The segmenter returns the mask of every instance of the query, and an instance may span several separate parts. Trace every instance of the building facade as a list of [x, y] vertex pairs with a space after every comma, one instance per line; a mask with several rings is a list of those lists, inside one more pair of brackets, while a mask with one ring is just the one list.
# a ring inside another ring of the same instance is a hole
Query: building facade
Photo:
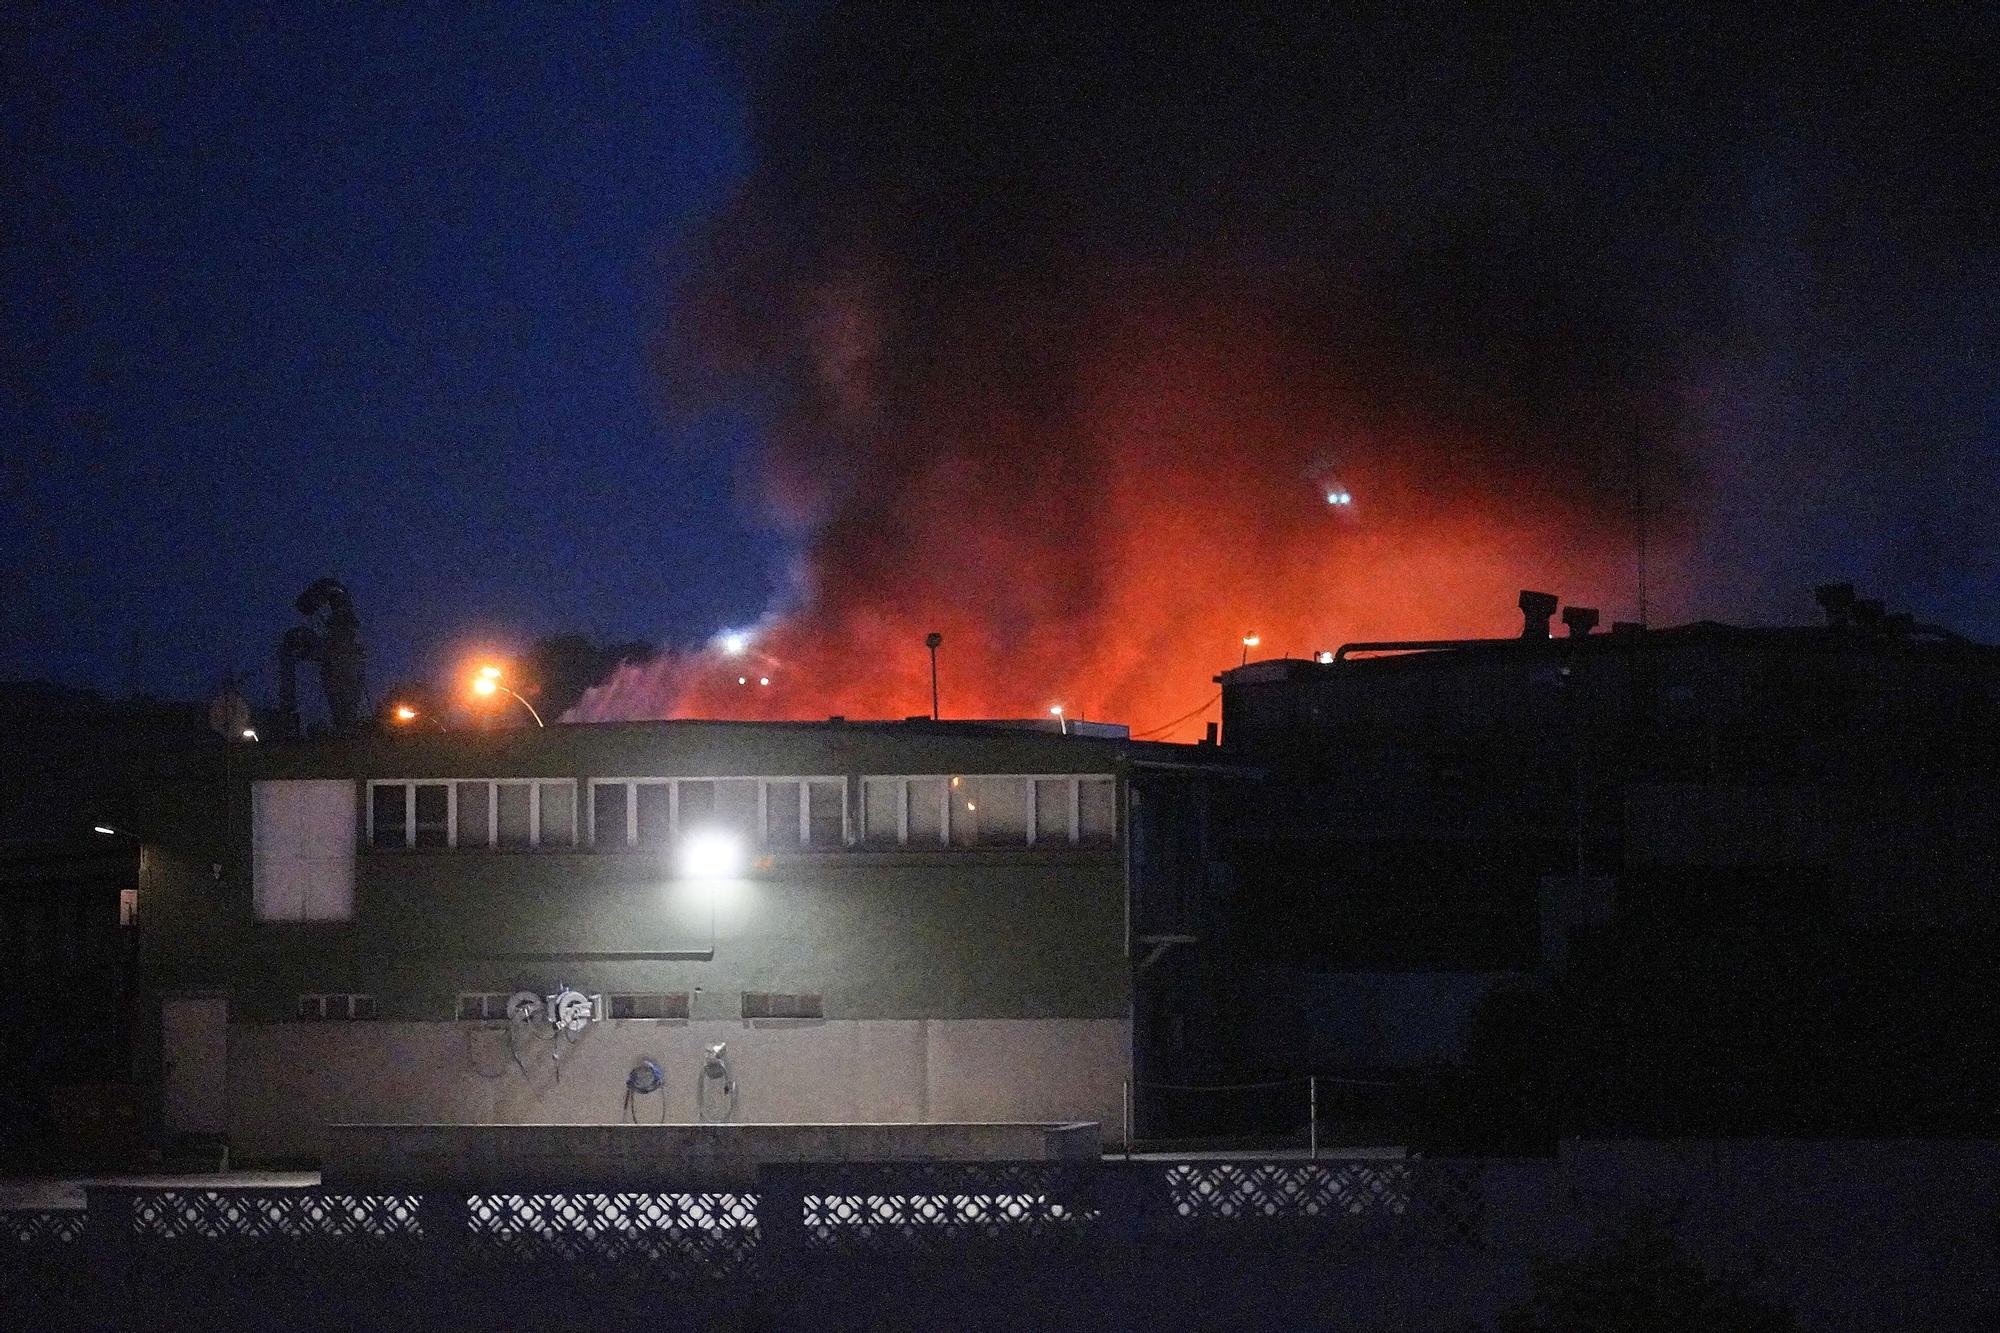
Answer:
[[1464, 1055], [1482, 1000], [1499, 984], [1550, 975], [1580, 938], [1611, 929], [1689, 930], [1716, 943], [1755, 938], [1934, 960], [1944, 981], [1941, 942], [1994, 937], [2000, 909], [1993, 891], [2000, 856], [2000, 651], [1884, 612], [1838, 584], [1821, 590], [1825, 624], [1751, 628], [1712, 623], [1594, 632], [1596, 612], [1573, 607], [1567, 636], [1550, 635], [1556, 598], [1523, 593], [1524, 633], [1508, 640], [1354, 644], [1315, 659], [1254, 662], [1222, 675], [1224, 722], [1218, 755], [1268, 775], [1221, 809], [1235, 910], [1178, 964], [1207, 977], [1211, 1066], [1240, 1051], [1241, 1074], [1296, 1068], [1395, 1082], [1440, 1069]]
[[[1154, 850], [1135, 889], [1130, 850], [1142, 793], [1187, 790], [1186, 748], [999, 724], [830, 722], [810, 724], [685, 722], [572, 726], [480, 733], [367, 735], [293, 745], [229, 747], [164, 783], [142, 818], [143, 980], [159, 1007], [158, 1077], [169, 1132], [224, 1135], [240, 1158], [311, 1157], [328, 1122], [567, 1123], [720, 1119], [763, 1122], [1097, 1121], [1116, 1140], [1133, 1063], [1133, 970], [1141, 930], [1170, 934], [1189, 885], [1203, 882], [1199, 850], [1140, 836]], [[518, 1012], [569, 990], [589, 1006], [571, 1031]], [[679, 860], [697, 837], [723, 840], [735, 863], [689, 868]]]

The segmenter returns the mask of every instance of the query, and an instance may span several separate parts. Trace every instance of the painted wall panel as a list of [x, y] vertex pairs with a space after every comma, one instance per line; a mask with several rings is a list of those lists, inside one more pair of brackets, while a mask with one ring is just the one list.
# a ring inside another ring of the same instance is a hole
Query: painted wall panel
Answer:
[[668, 1080], [660, 1093], [634, 1099], [633, 1115], [643, 1122], [695, 1123], [703, 1049], [723, 1041], [737, 1090], [733, 1116], [744, 1123], [1100, 1120], [1107, 1141], [1117, 1138], [1130, 1025], [1121, 1020], [940, 1021], [695, 1021], [685, 1023], [616, 1021], [592, 1025], [553, 1062], [549, 1040], [536, 1036], [509, 1047], [506, 1025], [478, 1023], [238, 1023], [229, 1028], [229, 1126], [232, 1145], [240, 1157], [313, 1156], [322, 1126], [330, 1122], [613, 1123], [624, 1119], [625, 1075], [643, 1057], [660, 1062]]

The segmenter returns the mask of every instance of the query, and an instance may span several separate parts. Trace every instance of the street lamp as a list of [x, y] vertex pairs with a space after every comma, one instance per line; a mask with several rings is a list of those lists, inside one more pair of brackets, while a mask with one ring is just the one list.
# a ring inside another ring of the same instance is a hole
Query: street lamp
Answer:
[[407, 726], [421, 720], [441, 731], [449, 730], [439, 720], [407, 704], [396, 704], [391, 715], [394, 722], [400, 725]]
[[527, 709], [539, 729], [544, 726], [543, 720], [530, 702], [502, 682], [500, 668], [487, 664], [481, 667], [472, 684], [472, 692], [483, 697], [492, 696], [497, 692], [509, 695]]
[[1060, 732], [1064, 735], [1068, 733], [1064, 707], [1060, 705], [1055, 705], [1050, 708], [1050, 713], [1058, 719]]
[[1243, 651], [1241, 663], [1247, 665], [1248, 650], [1259, 645], [1261, 641], [1260, 636], [1254, 631], [1244, 635], [1242, 639]]
[[934, 631], [926, 635], [925, 644], [929, 652], [932, 701], [932, 721], [939, 720], [937, 660], [937, 652], [942, 642], [942, 634]]

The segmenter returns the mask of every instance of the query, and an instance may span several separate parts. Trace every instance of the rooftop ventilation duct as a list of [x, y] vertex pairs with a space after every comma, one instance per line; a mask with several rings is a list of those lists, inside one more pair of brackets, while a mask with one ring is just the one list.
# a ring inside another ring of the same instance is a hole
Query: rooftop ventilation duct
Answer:
[[1561, 618], [1571, 637], [1578, 638], [1588, 636], [1600, 621], [1600, 614], [1597, 609], [1572, 605], [1564, 609]]

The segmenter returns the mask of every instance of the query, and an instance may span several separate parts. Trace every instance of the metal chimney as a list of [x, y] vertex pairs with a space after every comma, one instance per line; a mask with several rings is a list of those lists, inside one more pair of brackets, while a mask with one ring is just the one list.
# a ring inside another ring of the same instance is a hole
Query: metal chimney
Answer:
[[1524, 590], [1519, 594], [1518, 605], [1524, 617], [1521, 638], [1525, 640], [1545, 640], [1551, 637], [1550, 622], [1557, 610], [1559, 599], [1556, 595], [1543, 592]]

